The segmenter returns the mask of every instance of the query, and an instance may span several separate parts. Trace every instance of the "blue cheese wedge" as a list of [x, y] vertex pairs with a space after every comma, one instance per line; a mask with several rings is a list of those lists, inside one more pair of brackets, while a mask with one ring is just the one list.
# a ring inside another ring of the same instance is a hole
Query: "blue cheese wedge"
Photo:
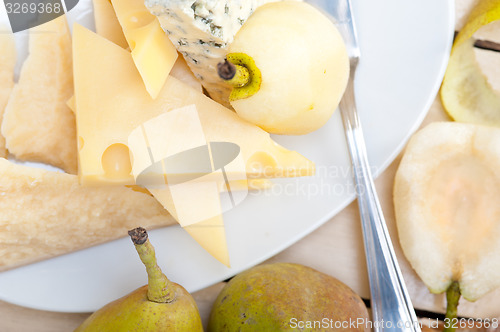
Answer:
[[240, 28], [257, 7], [266, 3], [279, 1], [277, 0], [228, 0], [224, 1], [216, 0], [199, 0], [195, 1], [177, 0], [145, 0], [146, 7], [159, 18], [162, 27], [176, 47], [179, 52], [183, 55], [194, 74], [200, 81], [211, 97], [218, 102], [230, 107], [228, 101], [231, 88], [220, 79], [217, 73], [217, 64], [223, 60], [227, 53], [227, 48]]

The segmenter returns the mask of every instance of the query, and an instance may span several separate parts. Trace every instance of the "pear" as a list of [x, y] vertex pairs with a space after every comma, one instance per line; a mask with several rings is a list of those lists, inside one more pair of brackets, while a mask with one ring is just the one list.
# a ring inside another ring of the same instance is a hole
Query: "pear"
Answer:
[[500, 183], [500, 128], [452, 122], [437, 122], [427, 126], [412, 137], [407, 147], [395, 177], [394, 190], [394, 205], [400, 243], [406, 257], [416, 272], [432, 293], [447, 293], [447, 317], [449, 321], [456, 318], [459, 299], [461, 294], [466, 300], [474, 301], [500, 286]]
[[154, 249], [148, 239], [148, 234], [144, 228], [137, 228], [128, 232], [142, 261], [146, 267], [148, 278], [148, 284], [136, 290], [128, 295], [108, 304], [91, 315], [74, 332], [93, 332], [128, 331], [146, 331], [150, 332], [159, 331], [181, 331], [192, 332], [203, 331], [201, 320], [196, 303], [190, 294], [181, 286], [168, 280], [157, 264]]
[[349, 287], [333, 277], [302, 265], [286, 263], [277, 263], [257, 266], [238, 275], [229, 281], [218, 296], [212, 308], [207, 330], [213, 332], [236, 331], [276, 331], [291, 330], [310, 331], [338, 329], [350, 331], [365, 331], [365, 325], [368, 321], [368, 313], [364, 302]]
[[266, 4], [257, 8], [236, 34], [233, 42], [229, 45], [226, 63], [221, 63], [218, 67], [219, 76], [234, 88], [229, 98], [231, 105], [240, 117], [274, 134], [305, 134], [313, 131], [324, 125], [337, 107], [345, 89], [349, 75], [349, 63], [346, 48], [341, 36], [334, 24], [329, 18], [308, 3], [295, 1], [282, 1]]

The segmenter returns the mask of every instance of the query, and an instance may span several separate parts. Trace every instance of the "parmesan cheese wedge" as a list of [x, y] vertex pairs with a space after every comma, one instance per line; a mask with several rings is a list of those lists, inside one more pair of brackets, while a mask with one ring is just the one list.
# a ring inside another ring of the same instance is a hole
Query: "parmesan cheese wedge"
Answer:
[[19, 165], [0, 158], [0, 229], [0, 271], [78, 250], [122, 237], [127, 235], [127, 230], [140, 226], [150, 229], [175, 224], [175, 221], [157, 201], [149, 195], [122, 186], [102, 187], [84, 187], [78, 184], [78, 176]]
[[19, 81], [13, 89], [5, 111], [1, 130], [6, 139], [6, 145], [9, 151], [21, 160], [36, 161], [53, 165], [73, 174], [77, 172], [77, 152], [75, 118], [66, 103], [73, 93], [73, 77], [71, 49], [71, 37], [64, 14], [49, 22], [32, 29], [30, 33], [29, 50], [29, 55], [21, 70]]
[[[14, 68], [16, 61], [16, 52], [14, 39], [12, 34], [7, 32], [7, 28], [0, 27], [0, 126], [2, 122], [4, 110], [6, 106], [12, 89], [14, 85]], [[4, 136], [0, 135], [0, 157], [7, 157], [7, 151], [5, 145], [5, 140]]]

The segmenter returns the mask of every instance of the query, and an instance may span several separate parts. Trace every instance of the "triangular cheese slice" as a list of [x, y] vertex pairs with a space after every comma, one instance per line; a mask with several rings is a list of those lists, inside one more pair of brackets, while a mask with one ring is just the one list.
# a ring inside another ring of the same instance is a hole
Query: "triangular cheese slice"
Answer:
[[128, 44], [123, 33], [123, 31], [110, 0], [93, 0], [94, 17], [96, 29], [96, 32], [100, 35], [116, 44], [121, 47], [126, 48], [128, 47]]
[[167, 78], [178, 56], [177, 50], [165, 33], [161, 27], [157, 17], [150, 13], [142, 0], [112, 0], [113, 7], [131, 51], [132, 57], [139, 72], [150, 95], [153, 99], [157, 97]]
[[[183, 227], [195, 241], [215, 258], [226, 266], [230, 266], [229, 254], [227, 248], [224, 224], [222, 214], [217, 215], [197, 223]], [[178, 221], [178, 217], [171, 193], [168, 189], [158, 190], [150, 189], [150, 191], [153, 195], [169, 212]], [[203, 208], [199, 206], [196, 208], [200, 209]], [[213, 202], [216, 204], [221, 204], [218, 202]], [[210, 202], [206, 202], [206, 204], [210, 204]]]

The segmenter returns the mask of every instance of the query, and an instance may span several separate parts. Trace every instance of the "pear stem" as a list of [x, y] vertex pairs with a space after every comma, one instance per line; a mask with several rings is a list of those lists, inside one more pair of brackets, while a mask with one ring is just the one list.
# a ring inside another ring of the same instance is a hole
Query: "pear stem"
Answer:
[[139, 256], [146, 268], [148, 277], [148, 289], [147, 296], [150, 301], [160, 303], [165, 303], [173, 301], [175, 297], [172, 287], [172, 283], [162, 272], [160, 268], [157, 264], [154, 248], [149, 241], [147, 232], [144, 228], [140, 227], [128, 232]]
[[446, 291], [447, 307], [445, 319], [445, 326], [442, 332], [455, 332], [457, 325], [458, 325], [456, 321], [457, 317], [457, 309], [461, 295], [460, 291], [459, 282], [454, 281]]
[[250, 80], [250, 75], [249, 71], [246, 67], [239, 65], [234, 64], [225, 59], [224, 62], [219, 63], [217, 67], [218, 71], [218, 75], [227, 83], [234, 87], [242, 87], [248, 84]]

